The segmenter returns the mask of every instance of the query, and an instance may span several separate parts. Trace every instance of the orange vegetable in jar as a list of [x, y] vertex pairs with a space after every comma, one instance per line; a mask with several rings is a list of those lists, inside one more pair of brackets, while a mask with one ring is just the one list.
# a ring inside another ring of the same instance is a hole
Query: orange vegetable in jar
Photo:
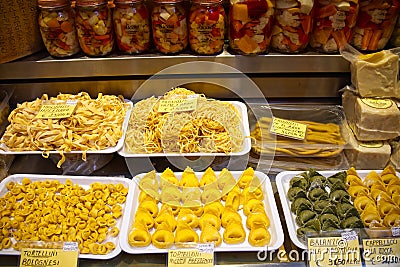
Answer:
[[38, 6], [40, 11], [38, 18], [42, 39], [45, 46], [50, 55], [54, 57], [66, 57], [71, 56], [80, 51], [79, 45], [74, 24], [74, 13], [68, 0], [54, 0], [50, 1], [46, 0], [38, 0]]

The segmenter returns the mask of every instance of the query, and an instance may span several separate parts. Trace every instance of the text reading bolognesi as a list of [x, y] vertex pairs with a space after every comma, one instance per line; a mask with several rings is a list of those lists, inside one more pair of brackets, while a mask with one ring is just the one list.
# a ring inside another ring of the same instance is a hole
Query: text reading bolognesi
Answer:
[[354, 240], [350, 240], [346, 241], [341, 237], [319, 237], [317, 238], [308, 238], [309, 264], [310, 267], [323, 266], [354, 266], [361, 267], [361, 259], [358, 239]]
[[36, 249], [26, 248], [21, 251], [20, 267], [27, 267], [40, 266], [45, 267], [49, 266], [70, 267], [76, 267], [77, 265], [78, 251], [67, 251], [60, 249]]
[[398, 266], [400, 263], [400, 240], [395, 238], [385, 238], [381, 239], [364, 239], [363, 242], [364, 253], [363, 254], [366, 267], [367, 266], [374, 266], [378, 265], [381, 266]]
[[171, 267], [185, 267], [183, 266], [209, 267], [214, 266], [214, 260], [213, 258], [214, 254], [212, 253], [207, 253], [199, 252], [198, 250], [194, 249], [190, 249], [188, 250], [172, 250], [168, 252], [168, 266]]

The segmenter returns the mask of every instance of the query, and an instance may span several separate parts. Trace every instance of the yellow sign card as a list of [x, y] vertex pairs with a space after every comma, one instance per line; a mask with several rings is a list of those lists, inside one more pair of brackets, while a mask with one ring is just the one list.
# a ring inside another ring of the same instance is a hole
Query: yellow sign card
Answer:
[[383, 99], [365, 98], [361, 98], [361, 101], [370, 106], [374, 108], [381, 109], [385, 109], [389, 108], [393, 105], [393, 101], [390, 99]]
[[364, 239], [363, 242], [364, 252], [363, 254], [364, 258], [365, 266], [400, 266], [400, 238], [385, 238], [383, 239]]
[[279, 135], [295, 139], [304, 140], [306, 136], [307, 126], [308, 125], [300, 123], [293, 121], [274, 117], [270, 128], [270, 132]]
[[196, 109], [197, 105], [197, 99], [199, 98], [195, 97], [197, 98], [179, 99], [161, 99], [159, 103], [158, 110], [158, 112], [164, 113], [167, 112], [178, 112], [191, 111]]
[[19, 267], [32, 267], [36, 266], [47, 267], [77, 267], [79, 251], [77, 250], [52, 249], [27, 248], [23, 248], [21, 251], [20, 263]]
[[214, 267], [214, 252], [201, 252], [197, 249], [177, 249], [175, 250], [168, 250], [168, 267], [188, 267], [192, 266], [201, 267]]
[[70, 117], [74, 112], [77, 104], [77, 101], [68, 101], [64, 103], [54, 104], [42, 104], [41, 108], [36, 116], [36, 118], [41, 119], [57, 119]]
[[308, 238], [308, 247], [309, 267], [316, 267], [335, 266], [339, 267], [350, 266], [355, 266], [360, 267], [362, 266], [358, 239], [353, 239], [347, 241], [341, 237], [318, 237], [314, 238]]

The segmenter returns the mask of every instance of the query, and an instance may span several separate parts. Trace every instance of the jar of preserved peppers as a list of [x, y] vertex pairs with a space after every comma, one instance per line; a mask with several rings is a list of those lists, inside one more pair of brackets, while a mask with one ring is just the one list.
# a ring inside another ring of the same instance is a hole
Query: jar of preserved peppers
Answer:
[[190, 9], [189, 22], [189, 44], [193, 52], [203, 55], [213, 55], [222, 52], [224, 43], [225, 24], [226, 18], [225, 11], [222, 5], [222, 0], [194, 0]]
[[258, 54], [268, 52], [270, 44], [274, 11], [274, 2], [271, 0], [246, 0], [242, 2], [239, 2], [235, 0], [231, 0], [230, 6], [229, 23], [229, 41], [230, 47], [234, 52], [245, 55]]
[[349, 43], [352, 35], [352, 31], [356, 23], [359, 6], [357, 0], [341, 0], [337, 2], [331, 1], [320, 0], [315, 2], [314, 23], [313, 31], [311, 35], [310, 44], [311, 47], [321, 52], [330, 53], [338, 52], [340, 48]]
[[312, 22], [313, 0], [277, 0], [272, 33], [271, 47], [275, 50], [285, 53], [298, 53], [303, 51], [308, 45], [312, 27]]
[[39, 12], [38, 21], [43, 42], [50, 55], [54, 57], [66, 57], [71, 56], [80, 51], [79, 44], [76, 36], [75, 21], [75, 15], [69, 0], [39, 0], [38, 2]]
[[172, 54], [181, 52], [187, 47], [188, 43], [187, 15], [183, 0], [155, 0], [152, 12], [152, 23], [153, 43], [158, 51], [165, 54]]
[[149, 12], [142, 0], [114, 0], [115, 7], [113, 13], [114, 30], [116, 37], [117, 45], [120, 51], [131, 54], [145, 52], [149, 50], [150, 44], [150, 35]]
[[76, 0], [76, 25], [80, 47], [85, 54], [91, 56], [102, 56], [110, 54], [112, 52], [114, 44], [114, 38], [112, 26], [112, 15], [111, 11], [108, 7], [108, 0]]
[[361, 0], [359, 3], [359, 13], [357, 19], [356, 25], [354, 28], [351, 43], [353, 46], [362, 51], [367, 51], [371, 52], [384, 49], [390, 38], [394, 28], [399, 12], [400, 2], [397, 0]]

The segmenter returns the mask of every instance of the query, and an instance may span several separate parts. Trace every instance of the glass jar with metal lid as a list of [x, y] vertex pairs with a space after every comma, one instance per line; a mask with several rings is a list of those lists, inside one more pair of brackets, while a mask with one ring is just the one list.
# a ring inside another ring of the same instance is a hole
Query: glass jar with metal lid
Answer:
[[114, 44], [114, 37], [112, 27], [112, 14], [110, 8], [109, 10], [107, 0], [76, 0], [76, 26], [78, 35], [78, 39], [82, 50], [86, 55], [93, 56], [103, 56], [112, 52]]
[[150, 34], [149, 13], [148, 9], [142, 0], [114, 0], [115, 7], [113, 13], [114, 30], [116, 37], [117, 45], [120, 51], [131, 54], [141, 53], [149, 50], [150, 44]]
[[247, 55], [254, 55], [268, 52], [270, 45], [273, 19], [275, 8], [275, 0], [248, 0], [242, 1], [234, 0], [230, 0], [229, 25], [229, 40], [230, 48], [236, 53]]
[[197, 54], [208, 55], [216, 54], [222, 52], [224, 43], [225, 22], [226, 18], [225, 11], [222, 5], [222, 0], [194, 0], [191, 5], [189, 17], [189, 42], [191, 50]]
[[76, 36], [75, 21], [75, 15], [69, 0], [39, 0], [38, 2], [39, 12], [38, 21], [43, 42], [50, 55], [54, 57], [66, 57], [71, 56], [80, 51], [79, 44]]
[[172, 54], [181, 52], [188, 46], [187, 12], [183, 0], [155, 0], [152, 12], [152, 25], [153, 41], [156, 49], [160, 52], [166, 54]]

